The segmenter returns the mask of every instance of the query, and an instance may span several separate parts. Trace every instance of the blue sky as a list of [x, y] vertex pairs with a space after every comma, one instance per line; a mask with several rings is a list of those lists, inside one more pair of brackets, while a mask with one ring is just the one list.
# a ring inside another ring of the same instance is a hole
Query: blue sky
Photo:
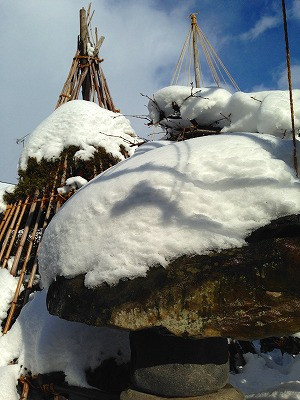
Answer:
[[[280, 0], [96, 0], [92, 3], [95, 10], [94, 24], [105, 37], [101, 55], [105, 59], [103, 67], [115, 103], [124, 114], [146, 114], [145, 99], [140, 96], [140, 92], [150, 96], [158, 89], [169, 84], [176, 63], [189, 27], [188, 14], [199, 11], [198, 23], [217, 51], [222, 60], [243, 91], [286, 88], [285, 56]], [[9, 0], [0, 0], [0, 47], [4, 55], [0, 68], [1, 86], [0, 111], [0, 181], [16, 182], [18, 157], [23, 146], [16, 144], [16, 140], [31, 132], [40, 122], [52, 112], [69, 69], [76, 47], [79, 8], [89, 5], [87, 0]], [[286, 0], [294, 86], [300, 88], [300, 0]], [[139, 120], [132, 119], [133, 125], [139, 135], [146, 136], [152, 132]]]

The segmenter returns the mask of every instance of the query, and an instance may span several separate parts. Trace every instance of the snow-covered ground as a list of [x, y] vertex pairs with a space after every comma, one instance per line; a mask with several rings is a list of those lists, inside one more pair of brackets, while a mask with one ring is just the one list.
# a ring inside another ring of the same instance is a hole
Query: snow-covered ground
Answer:
[[129, 145], [132, 143], [137, 143], [136, 135], [130, 124], [129, 120], [122, 115], [102, 108], [95, 103], [82, 100], [74, 100], [64, 104], [57, 109], [47, 118], [27, 137], [24, 148], [20, 156], [19, 165], [21, 169], [25, 170], [27, 165], [28, 158], [32, 157], [39, 161], [43, 158], [47, 160], [52, 160], [59, 157], [64, 148], [71, 146], [77, 146], [80, 148], [75, 155], [75, 158], [86, 160], [91, 159], [99, 146], [103, 147], [114, 156], [124, 160], [124, 157], [120, 151], [120, 144], [132, 155], [135, 149]]
[[285, 353], [282, 355], [278, 348], [269, 353], [265, 353], [253, 354], [249, 353], [245, 355], [246, 365], [241, 369], [241, 373], [237, 374], [231, 374], [230, 378], [230, 382], [244, 393], [247, 399], [282, 400], [300, 400], [300, 354], [295, 356]]
[[[249, 93], [239, 92], [232, 94], [221, 88], [194, 88], [183, 86], [170, 86], [159, 90], [153, 96], [153, 100], [148, 101], [149, 115], [154, 125], [159, 124], [164, 127], [170, 132], [178, 131], [180, 129], [193, 127], [195, 123], [203, 127], [217, 127], [222, 128], [222, 132], [246, 132], [270, 134], [280, 137], [284, 136], [289, 137], [291, 132], [291, 120], [290, 113], [289, 92], [276, 90]], [[300, 90], [294, 90], [293, 95], [295, 114], [295, 126], [298, 132], [300, 125]]]
[[65, 372], [67, 382], [72, 385], [85, 387], [89, 386], [86, 380], [85, 371], [89, 367], [94, 368], [100, 365], [102, 360], [112, 357], [119, 363], [129, 361], [130, 355], [128, 333], [123, 331], [107, 328], [98, 328], [79, 323], [66, 321], [49, 314], [46, 307], [46, 292], [42, 291], [32, 296], [32, 300], [24, 307], [20, 315], [8, 333], [0, 338], [0, 400], [15, 400], [19, 399], [16, 389], [17, 380], [21, 374], [30, 371], [34, 374], [61, 371]]
[[7, 317], [7, 312], [13, 299], [15, 291], [17, 286], [18, 280], [18, 278], [11, 275], [7, 269], [0, 269], [0, 289], [1, 287], [0, 294], [0, 334], [2, 333], [2, 329], [1, 325], [3, 320]]

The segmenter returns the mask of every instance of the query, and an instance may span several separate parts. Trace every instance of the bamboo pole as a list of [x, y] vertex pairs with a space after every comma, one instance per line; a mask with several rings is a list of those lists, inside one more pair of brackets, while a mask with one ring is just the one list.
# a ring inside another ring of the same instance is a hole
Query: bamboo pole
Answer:
[[22, 205], [22, 209], [20, 214], [11, 239], [5, 256], [2, 264], [2, 268], [5, 268], [6, 265], [9, 257], [9, 255], [14, 244], [15, 239], [18, 233], [20, 226], [22, 220], [27, 207], [28, 203], [29, 196], [28, 195], [25, 201]]
[[89, 68], [89, 72], [91, 87], [91, 100], [94, 101], [95, 97], [95, 79], [94, 75], [93, 70], [92, 68]]
[[76, 98], [76, 100], [79, 96], [80, 89], [82, 86], [86, 77], [89, 68], [87, 67], [85, 68], [84, 68], [80, 75], [78, 80], [77, 87], [74, 93], [74, 98]]
[[7, 218], [4, 224], [3, 228], [0, 232], [0, 241], [1, 241], [8, 226], [9, 222], [11, 219], [13, 215], [14, 210], [16, 207], [16, 205], [14, 205], [10, 210], [9, 215], [8, 213]]
[[8, 248], [6, 252], [2, 266], [2, 268], [5, 268], [7, 263], [13, 246], [20, 227], [22, 220], [28, 204], [29, 196], [27, 196], [27, 197], [24, 204], [22, 206], [22, 210], [20, 214], [13, 234]]
[[107, 101], [104, 88], [105, 84], [103, 73], [101, 67], [99, 66], [98, 74], [98, 78], [100, 85], [101, 90], [102, 88], [102, 93], [101, 91], [102, 97], [103, 105], [105, 109], [108, 109]]
[[23, 384], [23, 388], [20, 400], [27, 400], [29, 392], [29, 386], [28, 382], [24, 381]]
[[63, 86], [61, 93], [59, 97], [55, 108], [57, 108], [64, 103], [72, 99], [73, 99], [72, 94], [72, 81], [77, 70], [79, 62], [79, 59], [76, 57], [80, 54], [78, 50], [77, 50], [73, 59], [71, 67], [67, 78]]
[[11, 323], [15, 312], [16, 307], [20, 293], [21, 287], [23, 283], [29, 259], [30, 259], [32, 249], [39, 224], [45, 200], [44, 196], [43, 199], [40, 205], [39, 211], [37, 216], [35, 222], [31, 237], [29, 243], [25, 258], [21, 269], [17, 287], [14, 296], [8, 317], [5, 326], [3, 333], [4, 335], [10, 328]]
[[101, 107], [103, 106], [105, 108], [104, 104], [104, 100], [99, 89], [99, 85], [100, 79], [98, 71], [97, 72], [95, 66], [93, 63], [91, 67], [92, 69], [96, 80], [95, 85], [96, 91], [98, 99], [98, 102]]
[[50, 193], [50, 196], [46, 212], [42, 228], [42, 232], [40, 241], [37, 247], [34, 261], [29, 280], [27, 286], [25, 290], [25, 293], [23, 305], [25, 305], [28, 301], [28, 299], [32, 289], [34, 280], [36, 274], [38, 263], [38, 254], [44, 232], [47, 226], [49, 221], [52, 208], [52, 204], [55, 196], [55, 190], [59, 172], [60, 166], [59, 166], [56, 173], [52, 189]]
[[[13, 218], [11, 223], [7, 231], [6, 236], [3, 242], [0, 253], [0, 261], [1, 261], [8, 242], [11, 234], [14, 228], [18, 215], [19, 212], [21, 208], [21, 200], [19, 200], [18, 205], [15, 210]], [[2, 268], [4, 268], [3, 265]]]
[[[17, 267], [26, 241], [30, 226], [33, 216], [37, 203], [35, 200], [31, 205], [23, 233], [16, 253], [12, 267], [11, 272], [12, 275], [15, 276], [17, 271]], [[37, 197], [38, 193], [35, 193], [35, 198]]]
[[[11, 323], [14, 315], [18, 300], [20, 293], [21, 287], [23, 283], [26, 272], [27, 265], [31, 255], [31, 251], [34, 243], [35, 237], [38, 227], [41, 216], [44, 203], [45, 199], [43, 198], [42, 203], [41, 201], [38, 214], [36, 218], [31, 237], [29, 243], [25, 258], [21, 269], [20, 274], [12, 303], [6, 323], [3, 332], [4, 335], [10, 328]], [[35, 201], [31, 206], [32, 216], [34, 211], [37, 204]], [[31, 217], [30, 221], [28, 225], [30, 225], [31, 221], [32, 221], [32, 217]], [[24, 242], [24, 244], [27, 236], [27, 233]], [[11, 272], [13, 274], [13, 267]], [[19, 252], [20, 245], [18, 249]], [[35, 206], [34, 209], [32, 206]], [[30, 214], [28, 218], [30, 218]]]
[[2, 229], [7, 219], [7, 218], [11, 211], [13, 206], [7, 206], [2, 220], [1, 219], [0, 228], [0, 233]]
[[[67, 154], [66, 154], [64, 159], [63, 168], [60, 184], [60, 186], [64, 186], [66, 181], [67, 171], [68, 161]], [[61, 207], [62, 201], [61, 197], [59, 197], [57, 201], [55, 213], [57, 213], [60, 207]]]
[[114, 112], [116, 111], [116, 109], [113, 102], [108, 86], [106, 79], [101, 67], [99, 65], [99, 69], [101, 73], [102, 80], [104, 84], [104, 90], [107, 97], [108, 105], [109, 103], [109, 107], [110, 108], [106, 107], [110, 110]]

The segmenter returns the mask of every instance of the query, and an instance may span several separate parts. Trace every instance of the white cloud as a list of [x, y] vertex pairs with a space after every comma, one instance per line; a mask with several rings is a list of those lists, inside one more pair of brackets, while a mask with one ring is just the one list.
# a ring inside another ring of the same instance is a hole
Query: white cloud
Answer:
[[[288, 85], [287, 72], [286, 68], [281, 68], [281, 69], [274, 77], [277, 82], [277, 85], [278, 89], [282, 90], [286, 90], [288, 89]], [[300, 64], [295, 64], [291, 66], [291, 70], [292, 80], [293, 89], [300, 89]]]
[[300, 19], [300, 0], [295, 0], [293, 1], [292, 10], [292, 16], [297, 19]]
[[281, 19], [277, 16], [265, 16], [263, 17], [257, 21], [253, 28], [252, 28], [248, 31], [240, 35], [241, 40], [253, 40], [257, 38], [266, 31], [279, 25], [281, 21]]
[[[0, 2], [0, 49], [5, 56], [0, 65], [1, 87], [0, 110], [0, 179], [15, 181], [17, 161], [21, 148], [15, 144], [16, 139], [22, 137], [30, 132], [48, 115], [53, 111], [58, 97], [68, 73], [76, 49], [79, 26], [79, 11], [82, 6], [87, 8], [89, 0], [46, 0], [42, 2], [35, 0], [16, 0], [12, 2]], [[146, 114], [145, 99], [140, 96], [140, 92], [152, 95], [162, 84], [167, 85], [169, 81], [189, 26], [185, 16], [189, 14], [190, 1], [176, 3], [169, 11], [156, 8], [156, 0], [124, 0], [120, 1], [98, 0], [93, 5], [95, 12], [93, 19], [94, 24], [105, 38], [101, 51], [104, 61], [102, 66], [107, 79], [115, 105], [125, 114]], [[141, 135], [148, 133], [142, 123], [136, 124], [133, 119], [134, 127]]]

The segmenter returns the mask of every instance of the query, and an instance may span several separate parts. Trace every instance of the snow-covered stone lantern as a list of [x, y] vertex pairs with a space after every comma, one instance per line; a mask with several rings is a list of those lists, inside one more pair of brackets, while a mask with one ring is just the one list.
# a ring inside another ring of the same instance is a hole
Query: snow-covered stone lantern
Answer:
[[[75, 194], [52, 221], [45, 233], [40, 254], [40, 263], [44, 286], [49, 288], [47, 301], [50, 312], [68, 320], [78, 321], [97, 326], [108, 326], [131, 331], [132, 362], [132, 380], [136, 391], [165, 397], [208, 396], [203, 398], [243, 398], [239, 392], [227, 386], [228, 372], [227, 337], [251, 339], [299, 332], [299, 289], [300, 277], [297, 266], [300, 258], [299, 229], [300, 198], [298, 180], [294, 178], [292, 162], [290, 156], [291, 141], [272, 136], [247, 133], [234, 133], [194, 139], [182, 142], [157, 142], [141, 146], [134, 156], [102, 174]], [[122, 394], [123, 399], [141, 398], [139, 393], [130, 391]]]

